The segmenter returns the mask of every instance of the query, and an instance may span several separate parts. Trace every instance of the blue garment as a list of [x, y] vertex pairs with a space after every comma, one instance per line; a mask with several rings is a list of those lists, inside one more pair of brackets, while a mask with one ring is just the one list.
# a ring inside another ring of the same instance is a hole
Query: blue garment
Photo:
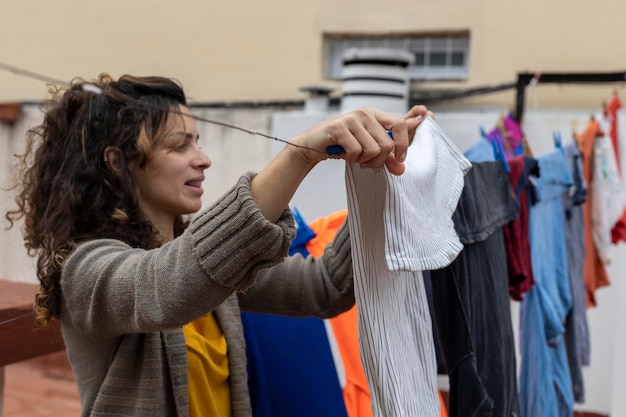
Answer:
[[583, 204], [587, 196], [587, 188], [582, 175], [582, 163], [581, 156], [575, 143], [570, 141], [564, 148], [573, 176], [575, 184], [575, 192], [562, 197], [565, 209], [566, 225], [566, 237], [570, 271], [570, 283], [572, 294], [572, 308], [566, 322], [566, 347], [572, 379], [575, 401], [579, 403], [585, 403], [585, 390], [582, 370], [582, 366], [588, 366], [590, 359], [590, 340], [587, 317], [586, 293], [584, 279], [584, 235]]
[[244, 330], [249, 378], [248, 380], [253, 417], [317, 417], [321, 416], [338, 417], [347, 417], [344, 400], [329, 345], [323, 321], [317, 318], [294, 318], [264, 314], [241, 312]]
[[[294, 318], [265, 314], [241, 312], [246, 345], [248, 381], [253, 417], [317, 417], [321, 416], [336, 417], [348, 417], [345, 405], [323, 320], [314, 317], [304, 318]], [[304, 221], [297, 210], [293, 210], [296, 221], [297, 233], [290, 249], [290, 256], [298, 252], [307, 257], [306, 243], [316, 235]]]
[[541, 175], [536, 184], [541, 200], [530, 209], [530, 228], [531, 256], [535, 285], [526, 295], [521, 304], [520, 318], [521, 334], [520, 406], [522, 417], [572, 417], [574, 397], [564, 338], [564, 324], [572, 305], [565, 231], [565, 223], [562, 196], [569, 191], [573, 181], [563, 149], [558, 149], [538, 158]]
[[289, 256], [293, 256], [297, 253], [299, 253], [305, 257], [309, 254], [306, 248], [306, 244], [317, 235], [315, 233], [305, 221], [297, 208], [293, 206], [292, 211], [291, 209], [296, 225], [296, 236], [292, 241], [289, 250]]
[[481, 138], [479, 141], [466, 150], [464, 151], [464, 155], [469, 161], [474, 162], [479, 162], [494, 161], [495, 159], [493, 146], [488, 140]]

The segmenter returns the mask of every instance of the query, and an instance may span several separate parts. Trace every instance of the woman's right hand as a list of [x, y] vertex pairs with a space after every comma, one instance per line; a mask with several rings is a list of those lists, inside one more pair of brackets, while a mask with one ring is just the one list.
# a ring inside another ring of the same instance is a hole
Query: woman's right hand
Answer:
[[[319, 162], [329, 158], [327, 147], [340, 144], [345, 150], [337, 156], [347, 161], [357, 163], [364, 168], [378, 168], [386, 165], [389, 171], [398, 176], [404, 172], [404, 163], [409, 143], [417, 127], [427, 114], [427, 110], [423, 105], [411, 110], [412, 118], [398, 117], [376, 109], [359, 109], [320, 123], [312, 127], [303, 133], [293, 138], [290, 142], [296, 146], [285, 146], [281, 151], [252, 181], [251, 186], [252, 195], [264, 215], [272, 221], [276, 221], [286, 207], [302, 181], [311, 169]], [[394, 140], [389, 139], [388, 130], [392, 131]]]
[[423, 121], [426, 116], [429, 116], [434, 119], [434, 113], [427, 108], [426, 106], [422, 105], [414, 105], [404, 116], [405, 120], [407, 120], [409, 131], [409, 138], [410, 142], [412, 142], [417, 128]]
[[[327, 147], [334, 145], [340, 145], [345, 150], [337, 156], [347, 161], [357, 163], [363, 168], [378, 168], [384, 165], [394, 174], [399, 175], [404, 172], [404, 161], [409, 143], [409, 130], [416, 124], [401, 117], [395, 116], [376, 109], [359, 109], [315, 125], [289, 142], [307, 148], [291, 147], [306, 164], [314, 165], [321, 161], [329, 158]], [[394, 140], [390, 140], [387, 130], [392, 131]]]

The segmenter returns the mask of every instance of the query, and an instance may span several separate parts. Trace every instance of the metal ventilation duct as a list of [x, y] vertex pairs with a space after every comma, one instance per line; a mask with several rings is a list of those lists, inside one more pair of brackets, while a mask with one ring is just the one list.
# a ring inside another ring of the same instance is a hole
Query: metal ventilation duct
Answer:
[[343, 56], [341, 112], [344, 113], [358, 108], [369, 107], [375, 107], [393, 114], [403, 115], [408, 109], [410, 84], [409, 71], [414, 62], [414, 57], [411, 53], [402, 50], [383, 48], [352, 48], [345, 51]]

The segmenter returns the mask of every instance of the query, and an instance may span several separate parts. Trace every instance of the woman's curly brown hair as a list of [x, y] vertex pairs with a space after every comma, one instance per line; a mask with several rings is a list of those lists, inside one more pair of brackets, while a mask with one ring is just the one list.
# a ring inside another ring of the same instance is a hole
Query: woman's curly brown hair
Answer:
[[[27, 133], [25, 154], [20, 155], [19, 192], [15, 200], [18, 207], [4, 215], [11, 224], [23, 218], [25, 246], [31, 256], [37, 256], [37, 275], [40, 282], [40, 290], [36, 297], [35, 310], [37, 323], [43, 325], [60, 315], [60, 281], [62, 264], [78, 243], [88, 240], [102, 238], [118, 239], [132, 246], [149, 249], [159, 246], [156, 230], [140, 209], [137, 191], [129, 166], [143, 167], [149, 159], [151, 150], [170, 112], [187, 103], [184, 92], [178, 83], [168, 78], [122, 76], [116, 81], [103, 73], [94, 81], [74, 80], [69, 87], [51, 89], [52, 99], [44, 104], [45, 115], [43, 123]], [[103, 156], [108, 146], [116, 150], [116, 166], [114, 170]], [[179, 218], [174, 228], [178, 234], [184, 227], [183, 220]]]

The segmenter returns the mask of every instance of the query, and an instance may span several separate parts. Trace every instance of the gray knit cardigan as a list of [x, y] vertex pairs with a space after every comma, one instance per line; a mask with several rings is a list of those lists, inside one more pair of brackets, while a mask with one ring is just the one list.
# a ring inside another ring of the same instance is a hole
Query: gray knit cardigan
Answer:
[[95, 240], [80, 244], [64, 264], [61, 281], [62, 297], [61, 323], [68, 355], [74, 371], [82, 404], [82, 416], [188, 416], [187, 357], [182, 325], [213, 311], [227, 339], [233, 417], [248, 417], [252, 415], [247, 383], [245, 347], [239, 310], [299, 316], [333, 317], [354, 305], [352, 270], [348, 229], [344, 225], [322, 257], [315, 259], [298, 256], [285, 259], [294, 231], [292, 216], [287, 209], [276, 224], [264, 218], [252, 198], [249, 187], [253, 174], [247, 174], [217, 203], [197, 216], [181, 236], [157, 249], [149, 250], [134, 249], [119, 241], [110, 239]]

